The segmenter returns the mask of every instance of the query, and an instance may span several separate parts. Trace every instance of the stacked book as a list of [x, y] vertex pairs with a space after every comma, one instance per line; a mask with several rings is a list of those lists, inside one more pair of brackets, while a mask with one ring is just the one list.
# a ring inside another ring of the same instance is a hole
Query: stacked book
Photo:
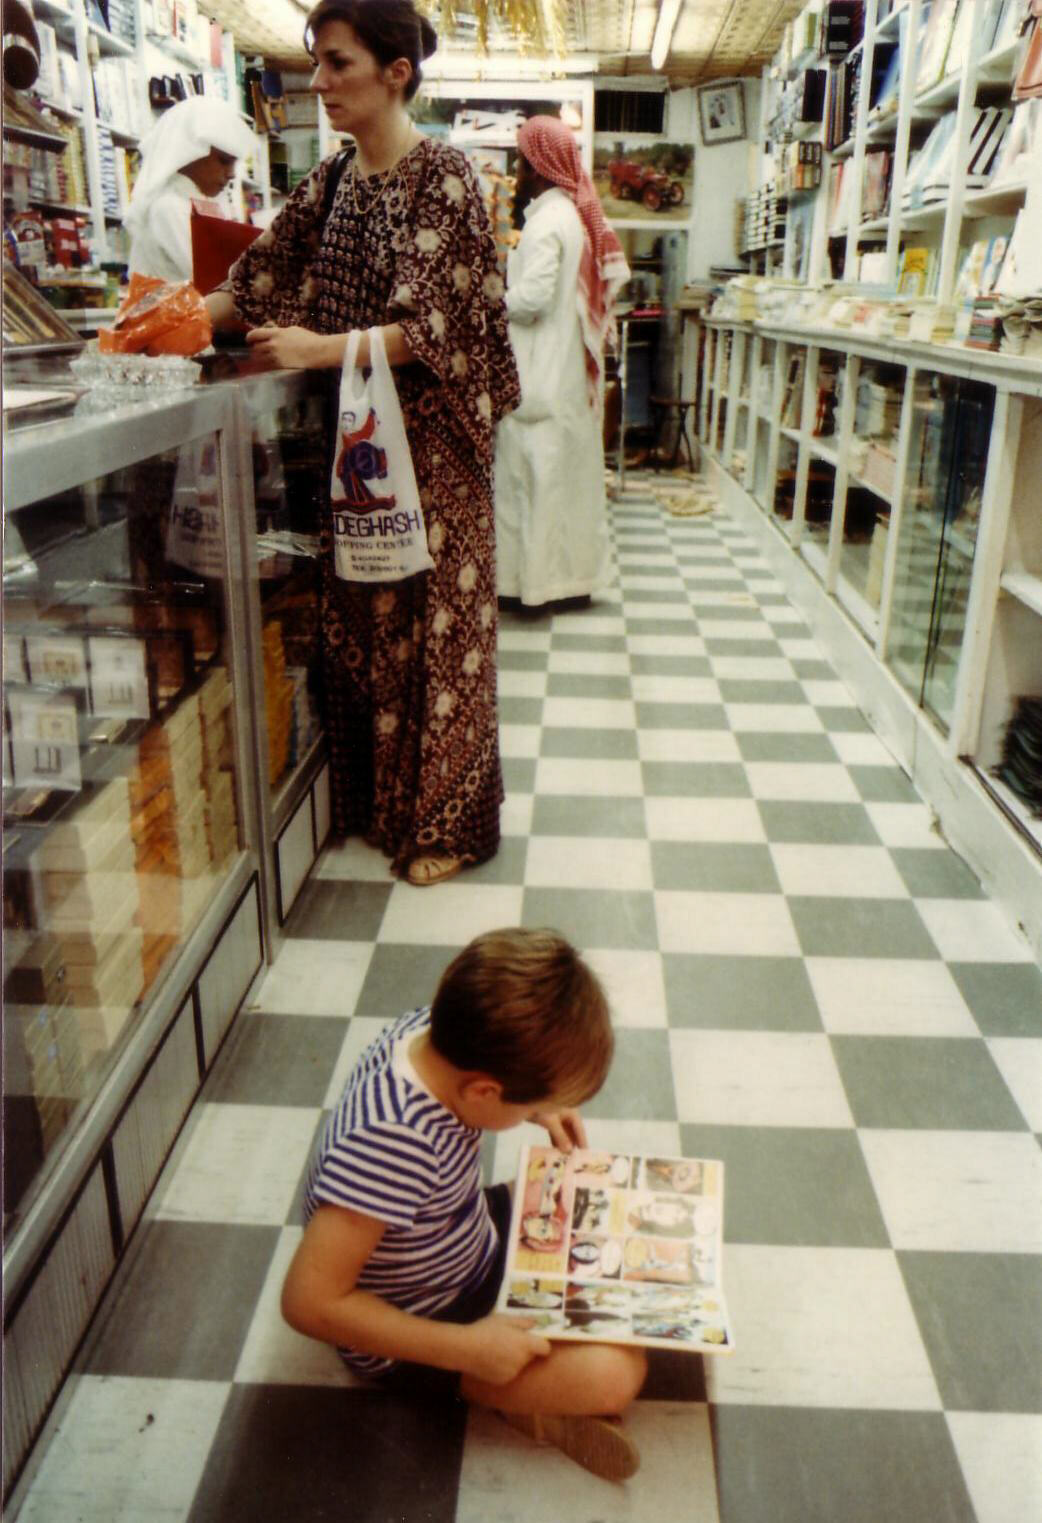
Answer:
[[86, 1061], [107, 1051], [121, 1034], [144, 987], [141, 931], [135, 927], [141, 907], [132, 827], [130, 790], [126, 779], [117, 777], [80, 805], [69, 818], [52, 827], [33, 857], [40, 885], [40, 924], [46, 924], [64, 968], [70, 1003], [75, 1012], [81, 1047]]
[[269, 760], [269, 782], [274, 787], [280, 781], [289, 763], [291, 730], [293, 719], [293, 686], [287, 675], [281, 624], [274, 619], [265, 624], [262, 639]]
[[232, 689], [225, 668], [217, 667], [208, 674], [199, 691], [203, 752], [203, 785], [205, 796], [205, 823], [210, 860], [215, 864], [222, 863], [237, 850], [239, 845], [234, 780], [234, 744], [232, 730]]

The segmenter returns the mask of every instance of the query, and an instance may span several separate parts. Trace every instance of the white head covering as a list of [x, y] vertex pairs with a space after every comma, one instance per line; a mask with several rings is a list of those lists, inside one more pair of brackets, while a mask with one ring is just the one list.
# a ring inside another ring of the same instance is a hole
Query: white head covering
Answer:
[[190, 97], [169, 108], [142, 140], [142, 166], [133, 190], [125, 222], [130, 231], [136, 234], [144, 228], [151, 206], [175, 174], [214, 148], [238, 158], [248, 156], [256, 146], [254, 135], [232, 105], [218, 98], [203, 95]]

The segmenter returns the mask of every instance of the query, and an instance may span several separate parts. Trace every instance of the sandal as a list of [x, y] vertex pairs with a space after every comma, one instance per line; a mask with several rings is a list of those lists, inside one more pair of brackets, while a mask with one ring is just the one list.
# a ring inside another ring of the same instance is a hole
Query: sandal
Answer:
[[606, 1480], [619, 1482], [629, 1479], [640, 1466], [640, 1455], [636, 1446], [616, 1422], [602, 1417], [509, 1413], [500, 1411], [499, 1415], [511, 1426], [540, 1443], [553, 1445], [586, 1470]]
[[414, 886], [431, 886], [444, 882], [458, 874], [466, 863], [460, 858], [432, 853], [416, 856], [410, 863], [406, 872], [406, 881]]

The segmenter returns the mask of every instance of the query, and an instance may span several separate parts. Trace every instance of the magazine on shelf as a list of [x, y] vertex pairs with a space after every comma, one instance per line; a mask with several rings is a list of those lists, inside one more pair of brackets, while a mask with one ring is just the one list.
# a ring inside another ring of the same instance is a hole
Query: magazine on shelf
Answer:
[[721, 1289], [723, 1165], [720, 1161], [651, 1156], [587, 1149], [566, 1154], [550, 1146], [532, 1146], [521, 1151], [506, 1265], [497, 1311], [530, 1320], [534, 1330], [553, 1340], [609, 1342], [684, 1350], [696, 1353], [731, 1353], [734, 1344]]

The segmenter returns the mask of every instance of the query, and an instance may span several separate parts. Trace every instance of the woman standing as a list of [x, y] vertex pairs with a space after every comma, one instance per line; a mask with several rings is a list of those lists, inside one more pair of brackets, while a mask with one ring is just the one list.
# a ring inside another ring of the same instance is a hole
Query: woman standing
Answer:
[[162, 115], [142, 142], [142, 167], [131, 197], [126, 223], [132, 238], [129, 266], [130, 272], [176, 282], [192, 279], [191, 213], [194, 199], [213, 200], [233, 178], [237, 159], [249, 156], [255, 147], [254, 136], [234, 108], [225, 101], [201, 95], [179, 102]]
[[[419, 84], [421, 62], [435, 49], [435, 33], [410, 0], [321, 0], [308, 17], [305, 37], [316, 66], [313, 81], [335, 131], [353, 135], [333, 196], [328, 195], [332, 159], [320, 165], [295, 191], [273, 224], [232, 268], [228, 290], [209, 299], [216, 322], [240, 316], [254, 326], [247, 339], [271, 365], [340, 368], [349, 330], [381, 326], [400, 397], [434, 565], [431, 571], [382, 587], [338, 580], [328, 537], [323, 556], [322, 631], [335, 834], [362, 834], [391, 858], [392, 869], [417, 885], [433, 884], [496, 853], [502, 794], [496, 704], [496, 607], [492, 470], [495, 424], [520, 396], [489, 220], [474, 177], [463, 154], [419, 135], [404, 108]], [[363, 335], [357, 364], [368, 365], [368, 339]]]

